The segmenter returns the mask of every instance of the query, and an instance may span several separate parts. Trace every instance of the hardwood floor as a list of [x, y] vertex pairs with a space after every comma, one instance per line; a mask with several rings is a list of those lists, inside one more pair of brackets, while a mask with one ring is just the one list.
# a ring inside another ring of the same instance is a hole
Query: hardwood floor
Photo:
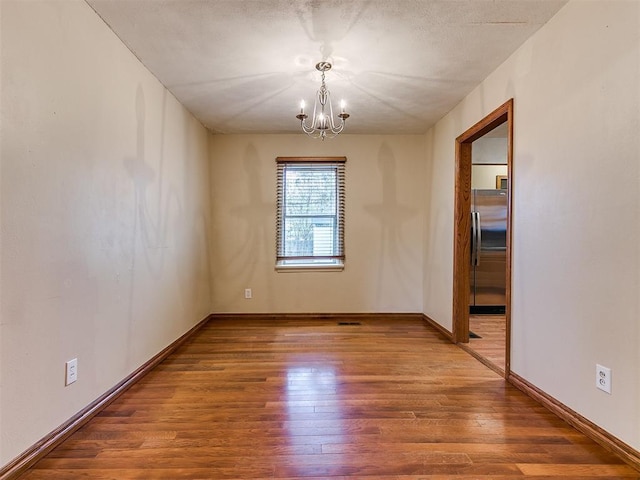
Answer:
[[477, 334], [482, 338], [470, 338], [468, 347], [492, 363], [500, 370], [504, 373], [505, 367], [506, 320], [504, 315], [469, 315], [469, 330]]
[[24, 480], [53, 479], [346, 479], [480, 479], [534, 478], [538, 479], [639, 478], [640, 474], [505, 382], [503, 378], [425, 325], [419, 318], [393, 317], [386, 319], [366, 317], [358, 320], [362, 325], [338, 325], [339, 319], [314, 320], [278, 319], [269, 320], [221, 319], [210, 322], [190, 341], [20, 478]]

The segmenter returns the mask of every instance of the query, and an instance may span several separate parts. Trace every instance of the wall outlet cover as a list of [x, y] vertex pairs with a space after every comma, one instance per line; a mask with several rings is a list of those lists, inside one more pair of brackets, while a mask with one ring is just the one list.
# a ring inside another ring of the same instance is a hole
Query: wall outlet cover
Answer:
[[77, 368], [78, 366], [78, 362], [77, 358], [73, 358], [75, 359], [70, 360], [65, 363], [65, 387], [77, 381], [78, 376], [78, 372]]
[[597, 388], [611, 395], [611, 369], [598, 364], [596, 366], [596, 384]]

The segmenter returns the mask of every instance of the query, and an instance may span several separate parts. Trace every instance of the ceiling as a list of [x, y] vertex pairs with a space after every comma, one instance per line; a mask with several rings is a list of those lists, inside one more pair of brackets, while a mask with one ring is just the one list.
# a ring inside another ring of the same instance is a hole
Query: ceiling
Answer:
[[565, 4], [565, 0], [86, 0], [89, 4], [151, 72], [213, 133], [292, 133], [301, 131], [296, 117], [301, 99], [312, 105], [321, 78], [314, 65], [322, 60], [329, 60], [334, 66], [325, 76], [335, 106], [343, 98], [350, 116], [344, 133], [371, 134], [408, 134], [423, 133], [450, 110]]

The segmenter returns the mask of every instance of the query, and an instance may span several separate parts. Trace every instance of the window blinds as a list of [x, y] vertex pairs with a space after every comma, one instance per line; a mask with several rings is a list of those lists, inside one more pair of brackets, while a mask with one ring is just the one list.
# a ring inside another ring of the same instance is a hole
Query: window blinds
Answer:
[[277, 261], [295, 263], [329, 263], [344, 260], [344, 213], [345, 157], [277, 157]]

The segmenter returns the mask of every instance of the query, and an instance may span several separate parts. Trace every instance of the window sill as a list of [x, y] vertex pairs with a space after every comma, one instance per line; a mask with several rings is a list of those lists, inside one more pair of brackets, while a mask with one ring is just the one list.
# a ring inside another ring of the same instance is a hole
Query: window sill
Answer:
[[315, 264], [293, 263], [276, 263], [275, 270], [279, 272], [298, 272], [321, 271], [325, 272], [327, 271], [331, 272], [344, 271], [344, 263], [340, 262], [341, 263], [337, 263]]

